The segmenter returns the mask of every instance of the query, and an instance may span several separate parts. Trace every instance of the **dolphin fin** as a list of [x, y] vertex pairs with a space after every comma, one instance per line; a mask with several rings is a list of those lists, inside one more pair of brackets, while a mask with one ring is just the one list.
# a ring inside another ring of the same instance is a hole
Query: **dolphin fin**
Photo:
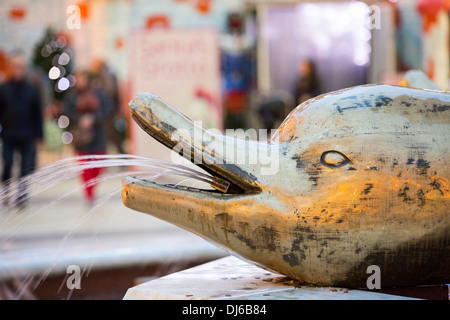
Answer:
[[402, 85], [409, 87], [411, 87], [421, 89], [425, 89], [442, 91], [442, 89], [432, 81], [432, 80], [428, 78], [426, 74], [420, 70], [410, 70], [405, 73], [405, 74], [402, 81]]

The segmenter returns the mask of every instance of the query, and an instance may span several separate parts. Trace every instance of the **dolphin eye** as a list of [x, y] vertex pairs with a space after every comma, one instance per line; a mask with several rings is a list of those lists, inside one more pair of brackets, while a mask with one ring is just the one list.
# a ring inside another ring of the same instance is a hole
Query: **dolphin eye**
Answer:
[[330, 168], [337, 168], [345, 165], [352, 162], [346, 155], [338, 151], [332, 150], [328, 150], [330, 151], [325, 151], [321, 156], [320, 160], [322, 164]]

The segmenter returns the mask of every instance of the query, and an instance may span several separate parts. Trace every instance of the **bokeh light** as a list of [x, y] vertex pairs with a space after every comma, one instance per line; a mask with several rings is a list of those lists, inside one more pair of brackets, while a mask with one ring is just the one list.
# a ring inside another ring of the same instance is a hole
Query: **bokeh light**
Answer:
[[69, 126], [70, 122], [69, 118], [67, 116], [63, 115], [61, 115], [58, 120], [58, 126], [62, 129], [67, 128]]
[[54, 66], [55, 67], [52, 67], [49, 71], [48, 75], [51, 80], [55, 80], [59, 78], [61, 76], [61, 72], [59, 68]]
[[73, 135], [69, 132], [64, 132], [61, 137], [62, 141], [64, 144], [68, 144], [72, 143], [73, 139]]
[[73, 75], [68, 75], [67, 78], [69, 82], [70, 86], [71, 87], [75, 86], [76, 82], [76, 77]]
[[61, 91], [65, 91], [66, 90], [70, 87], [70, 83], [68, 79], [64, 77], [60, 79], [57, 84], [57, 88]]
[[69, 53], [65, 52], [61, 54], [58, 59], [58, 63], [61, 65], [67, 65], [69, 63], [70, 59]]

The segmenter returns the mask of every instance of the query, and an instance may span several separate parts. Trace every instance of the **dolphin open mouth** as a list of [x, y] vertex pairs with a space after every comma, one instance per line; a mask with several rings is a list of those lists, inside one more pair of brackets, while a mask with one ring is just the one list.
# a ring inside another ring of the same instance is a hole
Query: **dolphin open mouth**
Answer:
[[368, 85], [346, 89], [316, 97], [294, 109], [271, 139], [249, 140], [206, 129], [186, 117], [155, 96], [147, 93], [140, 94], [129, 103], [132, 117], [144, 131], [178, 155], [182, 156], [199, 167], [176, 165], [177, 160], [160, 162], [162, 167], [182, 176], [196, 177], [209, 184], [203, 189], [177, 185], [167, 185], [137, 178], [124, 178], [121, 198], [125, 206], [136, 211], [146, 213], [198, 235], [244, 259], [307, 284], [318, 286], [365, 287], [368, 282], [367, 266], [377, 266], [384, 286], [410, 286], [449, 283], [449, 194], [448, 135], [450, 123], [449, 94], [423, 90], [382, 85]]
[[[171, 107], [157, 96], [147, 93], [140, 93], [129, 104], [132, 117], [137, 124], [147, 133], [156, 140], [190, 161], [208, 173], [210, 178], [204, 176], [204, 181], [209, 183], [213, 189], [205, 189], [168, 184], [157, 186], [193, 192], [210, 193], [216, 195], [238, 195], [260, 193], [261, 189], [255, 177], [241, 166], [227, 162], [224, 156], [216, 151], [214, 144], [221, 144], [225, 142], [225, 137], [211, 133]], [[150, 188], [155, 186], [155, 182], [133, 180], [134, 183], [141, 183]], [[204, 142], [213, 140], [213, 143]]]

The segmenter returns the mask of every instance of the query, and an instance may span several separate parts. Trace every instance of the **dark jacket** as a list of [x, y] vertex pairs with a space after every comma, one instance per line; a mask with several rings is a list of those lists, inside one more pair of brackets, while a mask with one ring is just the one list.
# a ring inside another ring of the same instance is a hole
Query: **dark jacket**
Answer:
[[[94, 112], [90, 112], [94, 118], [94, 123], [91, 132], [81, 132], [78, 128], [79, 122], [84, 112], [80, 112], [78, 107], [79, 97], [80, 97], [75, 91], [70, 95], [65, 102], [65, 113], [70, 120], [70, 125], [69, 129], [72, 133], [74, 137], [74, 147], [76, 151], [88, 153], [93, 153], [106, 150], [106, 142], [103, 127], [103, 120], [110, 114], [111, 110], [109, 101], [101, 90], [96, 90], [95, 94], [98, 100], [99, 108]], [[81, 143], [77, 143], [79, 134], [80, 135], [88, 137]]]
[[41, 139], [43, 135], [41, 101], [39, 91], [32, 84], [25, 81], [9, 81], [0, 86], [0, 120], [1, 128], [0, 137], [5, 140], [9, 141], [14, 140], [27, 141]]

